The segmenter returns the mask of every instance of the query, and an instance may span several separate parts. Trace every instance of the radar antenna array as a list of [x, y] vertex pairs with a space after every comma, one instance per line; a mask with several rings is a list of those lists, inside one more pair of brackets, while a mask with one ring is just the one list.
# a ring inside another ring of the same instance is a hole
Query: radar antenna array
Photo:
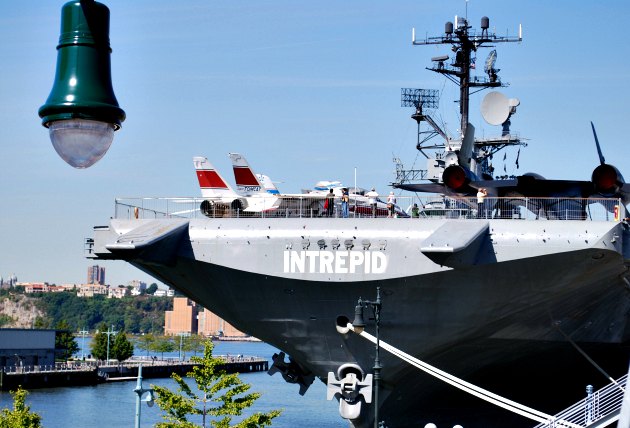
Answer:
[[[418, 123], [418, 137], [417, 148], [422, 151], [425, 142], [437, 135], [441, 135], [446, 141], [448, 138], [446, 133], [440, 128], [426, 111], [427, 110], [439, 108], [439, 91], [434, 89], [425, 89], [401, 88], [401, 107], [415, 107], [415, 112], [411, 117]], [[422, 120], [428, 122], [431, 128], [424, 131], [420, 128]]]
[[414, 107], [422, 110], [423, 108], [432, 109], [436, 109], [439, 105], [439, 90], [426, 89], [401, 88], [401, 107]]

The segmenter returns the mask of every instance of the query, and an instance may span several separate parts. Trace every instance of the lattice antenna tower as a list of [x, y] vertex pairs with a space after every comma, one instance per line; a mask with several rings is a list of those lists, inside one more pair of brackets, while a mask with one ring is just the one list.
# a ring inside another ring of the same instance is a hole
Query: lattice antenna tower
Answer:
[[[430, 112], [439, 107], [439, 91], [432, 89], [401, 88], [401, 107], [415, 107], [415, 112], [411, 117], [418, 123], [418, 130], [417, 149], [421, 151], [426, 158], [427, 156], [422, 150], [424, 148], [424, 143], [438, 134], [443, 136], [443, 138], [447, 139], [446, 135], [430, 116]], [[426, 121], [431, 125], [431, 129], [422, 131], [421, 124], [422, 121]]]

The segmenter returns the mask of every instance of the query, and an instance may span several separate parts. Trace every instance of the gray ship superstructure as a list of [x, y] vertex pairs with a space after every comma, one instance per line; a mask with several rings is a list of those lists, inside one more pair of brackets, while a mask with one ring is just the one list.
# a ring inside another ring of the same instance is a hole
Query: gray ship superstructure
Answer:
[[[330, 372], [341, 387], [334, 395], [352, 427], [372, 426], [375, 412], [366, 392], [373, 388], [374, 345], [345, 329], [359, 298], [374, 298], [378, 286], [381, 294], [380, 339], [447, 372], [539, 410], [554, 413], [582, 396], [587, 382], [596, 386], [609, 382], [600, 370], [616, 378], [626, 372], [629, 359], [627, 319], [630, 308], [627, 258], [630, 251], [623, 178], [608, 174], [609, 193], [598, 191], [595, 174], [592, 182], [559, 182], [533, 175], [493, 181], [483, 154], [500, 143], [475, 141], [466, 118], [459, 141], [446, 137], [440, 173], [428, 184], [397, 182], [397, 186], [420, 192], [437, 189], [438, 198], [414, 196], [398, 204], [405, 207], [420, 204], [419, 217], [393, 218], [353, 214], [349, 218], [327, 217], [312, 203], [296, 197], [281, 210], [253, 213], [216, 205], [199, 210], [202, 199], [116, 200], [116, 216], [105, 226], [97, 226], [89, 243], [89, 258], [124, 260], [182, 292], [239, 329], [280, 349], [272, 368], [304, 394], [316, 377], [326, 382]], [[379, 418], [388, 427], [418, 427], [430, 422], [471, 427], [534, 425], [529, 420], [483, 402], [433, 378], [385, 352], [380, 351]], [[482, 33], [475, 37], [464, 20], [448, 27], [440, 41], [454, 45], [459, 70], [469, 77], [470, 54], [482, 45], [499, 42], [482, 19]], [[526, 182], [544, 189], [546, 182], [558, 195], [522, 193]], [[492, 189], [480, 213], [475, 191], [481, 186]], [[417, 114], [422, 115], [423, 93], [411, 94]], [[489, 106], [500, 111], [491, 120], [503, 119], [504, 101]], [[460, 186], [448, 188], [449, 166]], [[449, 68], [444, 57], [437, 58], [435, 69]], [[374, 320], [367, 322], [366, 331], [374, 330]], [[468, 89], [460, 94], [467, 107]]]

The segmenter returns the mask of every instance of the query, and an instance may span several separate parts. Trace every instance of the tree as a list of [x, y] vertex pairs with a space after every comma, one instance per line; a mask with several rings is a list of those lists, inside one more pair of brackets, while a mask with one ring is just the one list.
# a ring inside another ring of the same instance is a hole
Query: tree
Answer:
[[165, 352], [171, 352], [176, 349], [175, 345], [170, 337], [162, 336], [156, 338], [152, 345], [151, 351], [162, 353], [162, 359]]
[[113, 342], [113, 347], [110, 343], [110, 355], [119, 361], [123, 361], [131, 357], [134, 352], [134, 348], [132, 343], [127, 339], [127, 335], [122, 331], [117, 333]]
[[56, 324], [55, 343], [55, 350], [56, 352], [62, 360], [66, 361], [79, 350], [79, 347], [74, 336], [70, 331], [70, 325], [64, 320], [63, 320]]
[[205, 341], [203, 337], [194, 333], [193, 335], [183, 338], [183, 343], [182, 350], [184, 353], [184, 360], [186, 352], [193, 352], [195, 356], [200, 351], [204, 349], [204, 345]]
[[20, 387], [15, 391], [10, 392], [13, 398], [13, 410], [5, 408], [0, 411], [0, 428], [37, 428], [41, 427], [41, 416], [38, 414], [30, 411], [30, 406], [25, 405], [25, 399], [28, 393], [28, 392]]
[[34, 323], [34, 328], [37, 329], [47, 329], [49, 326], [49, 322], [45, 319], [40, 316], [36, 316]]
[[218, 366], [225, 364], [223, 360], [212, 356], [213, 343], [209, 340], [204, 343], [204, 357], [191, 357], [191, 361], [198, 364], [186, 375], [192, 377], [196, 384], [198, 392], [194, 392], [181, 376], [174, 373], [170, 376], [178, 383], [178, 391], [174, 392], [165, 387], [151, 385], [157, 395], [156, 403], [164, 413], [163, 417], [165, 421], [154, 425], [158, 428], [191, 428], [199, 426], [187, 420], [188, 415], [201, 415], [204, 428], [206, 425], [206, 414], [214, 418], [210, 423], [215, 428], [244, 428], [265, 427], [271, 425], [272, 419], [280, 415], [281, 411], [273, 410], [267, 413], [257, 412], [244, 418], [235, 424], [230, 426], [233, 416], [241, 416], [244, 410], [250, 407], [261, 395], [260, 393], [247, 393], [251, 385], [242, 382], [237, 374], [228, 374], [223, 370], [219, 370]]
[[152, 283], [146, 290], [146, 294], [150, 294], [150, 295], [154, 294], [158, 287], [156, 283]]
[[154, 335], [149, 333], [150, 334], [145, 334], [141, 336], [136, 339], [136, 347], [141, 350], [146, 351], [147, 357], [149, 353], [153, 348], [153, 343], [154, 343], [156, 339]]
[[98, 360], [103, 360], [107, 359], [107, 351], [108, 335], [105, 333], [109, 330], [106, 324], [102, 323], [99, 327], [99, 329], [92, 339], [91, 346], [92, 356]]

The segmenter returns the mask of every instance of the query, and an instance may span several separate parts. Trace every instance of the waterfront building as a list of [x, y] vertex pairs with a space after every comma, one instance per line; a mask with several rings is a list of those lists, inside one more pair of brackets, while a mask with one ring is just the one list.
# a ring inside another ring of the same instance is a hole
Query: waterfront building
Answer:
[[238, 330], [230, 324], [218, 316], [205, 308], [198, 315], [198, 335], [217, 337], [232, 338], [237, 339], [249, 337], [248, 335]]
[[87, 284], [96, 284], [105, 285], [105, 268], [97, 265], [88, 267], [87, 275]]
[[176, 335], [180, 333], [188, 333], [190, 334], [197, 333], [197, 319], [198, 309], [196, 303], [189, 299], [184, 297], [175, 297], [173, 300], [173, 311], [165, 311], [165, 318], [164, 335]]
[[0, 369], [9, 368], [14, 368], [21, 369], [26, 366], [49, 365], [54, 365], [55, 361], [55, 330], [11, 329], [0, 329]]

